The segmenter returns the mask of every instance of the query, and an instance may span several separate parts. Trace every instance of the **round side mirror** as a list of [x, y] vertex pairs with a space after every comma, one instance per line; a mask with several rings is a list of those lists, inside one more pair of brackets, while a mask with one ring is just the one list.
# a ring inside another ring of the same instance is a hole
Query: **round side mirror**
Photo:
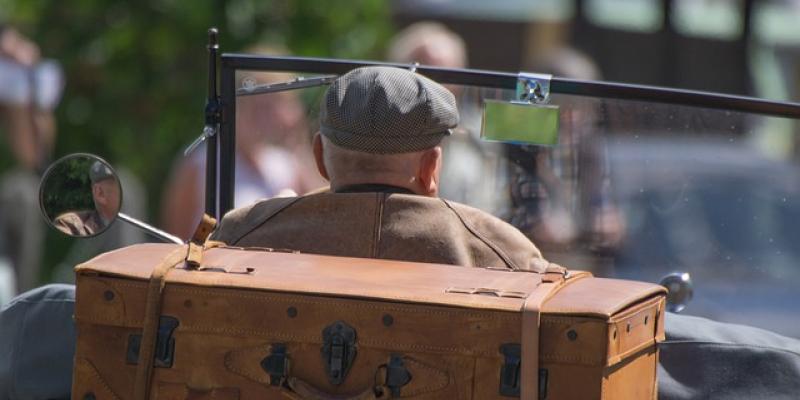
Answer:
[[41, 181], [39, 194], [40, 208], [44, 217], [52, 227], [68, 235], [75, 237], [92, 237], [105, 231], [117, 219], [122, 201], [122, 190], [118, 176], [108, 163], [95, 155], [78, 153], [66, 156], [56, 161], [46, 170]]
[[689, 272], [675, 272], [667, 275], [661, 279], [660, 284], [665, 287], [668, 291], [666, 302], [667, 311], [679, 313], [684, 309], [691, 300], [693, 296], [693, 286]]

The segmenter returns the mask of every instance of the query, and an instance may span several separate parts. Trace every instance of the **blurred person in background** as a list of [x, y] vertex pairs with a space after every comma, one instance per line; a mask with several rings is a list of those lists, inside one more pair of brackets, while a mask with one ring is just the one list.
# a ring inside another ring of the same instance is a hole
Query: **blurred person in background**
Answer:
[[38, 204], [38, 186], [41, 172], [50, 160], [55, 137], [55, 127], [53, 110], [60, 100], [63, 83], [60, 67], [54, 62], [41, 60], [39, 46], [21, 34], [13, 27], [0, 25], [0, 123], [13, 157], [14, 166], [0, 177], [0, 301], [7, 300], [16, 291], [22, 291], [35, 287], [39, 282], [41, 251], [45, 234], [45, 223], [39, 215]]
[[[609, 170], [604, 141], [597, 128], [599, 104], [593, 99], [572, 97], [560, 107], [559, 143], [556, 147], [533, 146], [507, 146], [507, 154], [511, 162], [511, 200], [512, 206], [509, 221], [541, 247], [546, 254], [557, 262], [593, 269], [597, 273], [604, 274], [603, 269], [610, 266], [607, 259], [620, 246], [624, 233], [624, 221], [611, 196]], [[569, 78], [589, 80], [601, 79], [599, 69], [589, 57], [569, 47], [555, 47], [529, 65], [531, 71]]]
[[[310, 131], [306, 120], [307, 112], [299, 98], [297, 91], [290, 90], [266, 94], [237, 96], [236, 105], [235, 207], [240, 207], [264, 198], [295, 195], [320, 187], [325, 184], [309, 166], [313, 164], [310, 140]], [[197, 226], [204, 211], [205, 175], [205, 146], [200, 146], [185, 158], [182, 153], [175, 163], [164, 191], [161, 212], [162, 225], [165, 230], [187, 240]], [[241, 72], [237, 74], [237, 88], [246, 88], [269, 83], [285, 82], [293, 79], [293, 75], [278, 73]], [[258, 47], [249, 49], [247, 53], [276, 54], [273, 49]]]
[[[0, 123], [14, 158], [15, 165], [0, 176], [0, 304], [9, 300], [14, 293], [31, 289], [42, 283], [42, 263], [47, 226], [39, 211], [39, 186], [41, 175], [50, 163], [57, 134], [54, 110], [60, 101], [65, 82], [60, 66], [56, 61], [41, 59], [39, 46], [11, 27], [0, 27]], [[100, 235], [75, 241], [67, 253], [53, 269], [53, 280], [67, 282], [73, 281], [72, 267], [100, 253], [143, 241], [147, 239], [141, 230], [121, 223], [116, 223]], [[145, 191], [139, 179], [124, 168], [117, 168], [125, 199], [122, 210], [131, 216], [142, 218], [146, 209]]]
[[[455, 94], [460, 116], [459, 126], [454, 130], [452, 137], [442, 146], [448, 155], [444, 160], [442, 168], [443, 183], [440, 190], [443, 197], [494, 213], [508, 200], [503, 189], [502, 173], [497, 169], [497, 161], [501, 156], [502, 147], [497, 144], [480, 140], [481, 122], [482, 113], [479, 94], [463, 86], [453, 85], [443, 85]], [[391, 40], [387, 54], [388, 61], [399, 63], [414, 64], [446, 68], [467, 68], [467, 49], [464, 40], [457, 34], [439, 22], [423, 21], [408, 26], [401, 31]], [[474, 167], [482, 164], [481, 168]]]

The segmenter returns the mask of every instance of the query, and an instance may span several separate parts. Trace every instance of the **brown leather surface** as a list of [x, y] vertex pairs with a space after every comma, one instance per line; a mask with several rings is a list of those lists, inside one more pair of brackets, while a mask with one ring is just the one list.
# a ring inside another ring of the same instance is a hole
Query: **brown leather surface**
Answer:
[[[520, 343], [522, 299], [445, 292], [449, 286], [482, 286], [500, 291], [531, 293], [542, 280], [540, 274], [463, 268], [445, 265], [217, 248], [203, 253], [203, 270], [173, 269], [166, 275], [160, 314], [177, 318], [180, 324], [174, 333], [175, 355], [172, 368], [153, 368], [150, 398], [242, 398], [284, 398], [285, 391], [269, 384], [260, 363], [275, 343], [285, 344], [291, 361], [290, 375], [327, 395], [353, 396], [376, 384], [376, 374], [392, 355], [403, 356], [414, 379], [401, 389], [401, 397], [427, 399], [502, 399], [497, 389], [504, 358], [499, 349], [501, 344]], [[585, 274], [574, 274], [573, 281], [542, 306], [539, 366], [548, 370], [547, 399], [584, 398], [639, 398], [655, 392], [655, 339], [663, 330], [663, 289], [655, 285], [592, 278]], [[129, 337], [142, 332], [150, 274], [155, 266], [179, 245], [152, 244], [133, 246], [100, 256], [78, 267], [75, 316], [78, 332], [73, 398], [80, 398], [91, 391], [99, 398], [131, 399], [137, 366], [125, 362]], [[320, 353], [322, 328], [336, 321], [344, 321], [357, 331], [358, 354], [343, 384], [333, 386], [326, 377]]]
[[533, 269], [532, 259], [541, 259], [541, 252], [516, 228], [480, 210], [445, 200], [414, 195], [375, 193], [322, 193], [294, 198], [282, 198], [265, 200], [251, 206], [231, 211], [223, 218], [218, 229], [210, 238], [235, 246], [248, 247], [252, 246], [291, 249], [307, 253], [369, 258], [389, 259], [453, 265], [518, 269]]

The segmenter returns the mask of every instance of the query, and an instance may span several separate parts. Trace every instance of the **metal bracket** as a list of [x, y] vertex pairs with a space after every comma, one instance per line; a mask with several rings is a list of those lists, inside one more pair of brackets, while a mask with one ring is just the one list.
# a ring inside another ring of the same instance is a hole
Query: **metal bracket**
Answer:
[[500, 352], [504, 355], [505, 360], [501, 368], [499, 393], [504, 396], [515, 397], [520, 397], [520, 388], [519, 379], [521, 359], [521, 348], [519, 344], [513, 343], [507, 343], [500, 346]]
[[540, 74], [520, 72], [518, 76], [517, 86], [516, 90], [518, 99], [520, 102], [541, 104], [549, 102], [550, 88], [550, 83], [553, 75], [545, 74]]
[[254, 82], [245, 81], [242, 87], [236, 90], [236, 97], [273, 93], [322, 86], [330, 84], [339, 76], [336, 75], [323, 75], [325, 76], [305, 77], [298, 77], [289, 81], [280, 82], [258, 85]]
[[341, 321], [337, 321], [324, 329], [322, 333], [323, 337], [323, 345], [321, 349], [321, 354], [325, 368], [329, 381], [332, 385], [338, 385], [343, 382], [357, 354], [356, 341], [356, 332], [352, 327]]
[[[512, 397], [520, 397], [520, 387], [521, 348], [520, 344], [514, 343], [508, 343], [500, 346], [500, 352], [504, 355], [505, 359], [504, 363], [501, 368], [499, 393], [503, 396]], [[547, 395], [548, 370], [540, 367], [539, 372], [539, 390], [538, 399], [546, 399]]]
[[392, 397], [400, 397], [401, 388], [410, 382], [412, 378], [412, 376], [409, 371], [405, 368], [402, 356], [394, 354], [390, 357], [390, 362], [386, 365], [386, 385], [389, 389]]
[[[171, 336], [179, 324], [178, 319], [168, 316], [160, 316], [156, 342], [156, 348], [154, 356], [154, 366], [162, 368], [171, 368], [174, 360], [174, 355], [175, 339]], [[128, 341], [126, 363], [137, 366], [138, 362], [142, 336], [139, 334], [129, 335]]]
[[261, 361], [261, 367], [270, 375], [270, 385], [277, 386], [281, 384], [283, 379], [288, 375], [289, 365], [289, 358], [287, 353], [285, 344], [276, 343], [271, 345], [271, 353]]

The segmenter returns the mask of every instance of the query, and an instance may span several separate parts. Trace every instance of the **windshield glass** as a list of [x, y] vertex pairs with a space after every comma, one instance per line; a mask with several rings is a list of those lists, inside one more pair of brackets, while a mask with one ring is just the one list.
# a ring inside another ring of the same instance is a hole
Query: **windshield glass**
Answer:
[[[752, 325], [800, 338], [800, 324], [795, 307], [800, 301], [800, 225], [800, 169], [790, 150], [798, 144], [796, 121], [746, 113], [644, 102], [552, 94], [548, 103], [560, 107], [558, 144], [548, 146], [487, 141], [480, 138], [484, 100], [516, 101], [516, 91], [460, 85], [446, 85], [457, 97], [461, 123], [443, 143], [444, 159], [441, 178], [441, 197], [476, 207], [507, 221], [527, 235], [550, 260], [574, 269], [591, 271], [597, 276], [656, 282], [670, 272], [690, 272], [694, 285], [694, 298], [683, 312], [724, 321]], [[237, 167], [236, 206], [245, 205], [265, 195], [247, 183], [257, 172], [267, 177], [269, 196], [292, 191], [301, 194], [325, 185], [316, 170], [309, 144], [318, 127], [319, 103], [326, 86], [237, 97]], [[238, 72], [239, 88], [293, 80], [297, 75]]]

